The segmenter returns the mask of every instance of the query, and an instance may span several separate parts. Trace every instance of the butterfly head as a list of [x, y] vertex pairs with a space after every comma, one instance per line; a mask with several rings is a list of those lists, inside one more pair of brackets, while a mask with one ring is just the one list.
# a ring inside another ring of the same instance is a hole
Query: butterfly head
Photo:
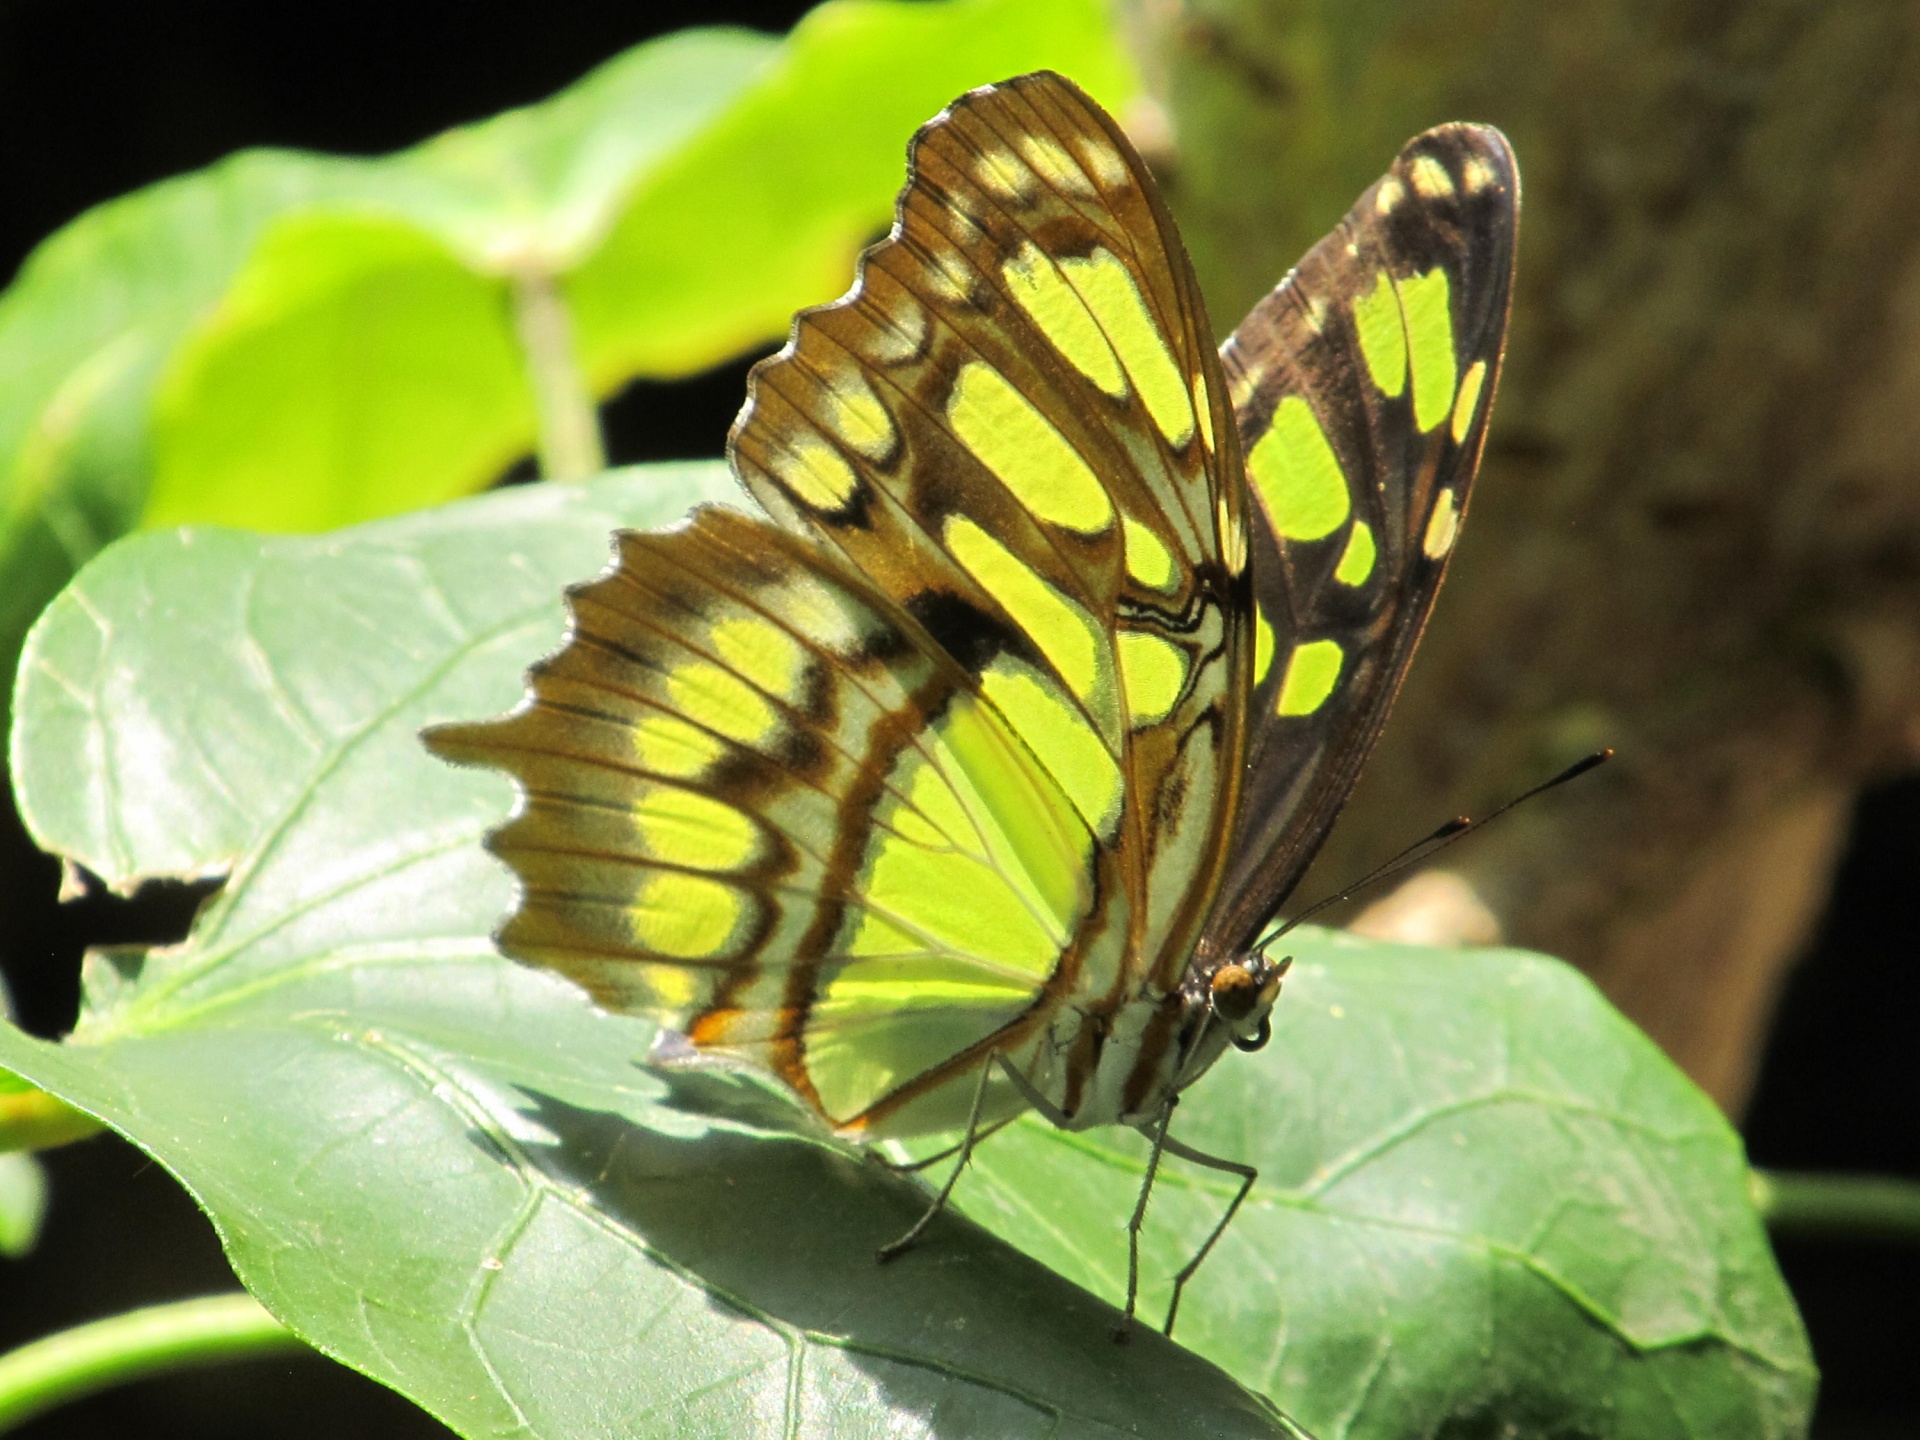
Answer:
[[1282, 978], [1291, 964], [1291, 955], [1274, 960], [1263, 953], [1256, 952], [1221, 965], [1210, 977], [1208, 998], [1214, 1025], [1224, 1027], [1237, 1050], [1252, 1051], [1262, 1048], [1270, 1037], [1270, 1010], [1280, 991]]
[[1230, 1042], [1236, 1049], [1251, 1052], [1264, 1047], [1271, 1035], [1270, 1012], [1292, 961], [1292, 956], [1271, 957], [1260, 950], [1221, 959], [1219, 964], [1192, 972], [1181, 991], [1190, 1017], [1180, 1071], [1182, 1087], [1200, 1077]]

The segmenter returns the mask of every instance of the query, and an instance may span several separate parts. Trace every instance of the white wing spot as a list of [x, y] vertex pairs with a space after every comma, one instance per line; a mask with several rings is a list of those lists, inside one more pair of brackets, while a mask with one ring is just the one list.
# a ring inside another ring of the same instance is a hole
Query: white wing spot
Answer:
[[1035, 177], [1032, 171], [1018, 161], [1010, 151], [996, 148], [981, 154], [975, 170], [976, 177], [986, 189], [1004, 200], [1025, 202], [1031, 195], [1034, 187]]
[[878, 363], [890, 367], [915, 361], [925, 353], [929, 335], [928, 317], [921, 307], [902, 296], [883, 311], [872, 316], [873, 334], [865, 352]]
[[852, 448], [872, 461], [885, 462], [893, 453], [898, 437], [892, 418], [858, 370], [849, 369], [824, 378], [829, 391], [828, 412], [834, 432]]
[[1064, 148], [1052, 137], [1026, 134], [1017, 142], [1022, 155], [1035, 172], [1057, 189], [1077, 195], [1089, 197], [1097, 193], [1094, 185]]
[[943, 251], [930, 254], [930, 263], [925, 272], [927, 286], [937, 298], [952, 304], [965, 304], [971, 301], [973, 293], [973, 278], [971, 270], [959, 256]]
[[1130, 178], [1128, 167], [1120, 155], [1109, 146], [1089, 141], [1082, 144], [1081, 157], [1087, 168], [1107, 187], [1117, 189], [1125, 186]]
[[[1389, 178], [1381, 181], [1376, 195], [1375, 208], [1377, 213], [1384, 216], [1390, 213], [1404, 198], [1404, 187], [1395, 179]], [[1350, 254], [1357, 254], [1357, 250], [1351, 243], [1348, 248]]]
[[1409, 177], [1415, 190], [1424, 198], [1431, 200], [1453, 195], [1454, 191], [1453, 179], [1442, 164], [1432, 156], [1423, 155], [1416, 158], [1409, 167]]
[[1457, 536], [1459, 525], [1459, 512], [1454, 492], [1447, 489], [1441, 493], [1423, 536], [1422, 549], [1427, 558], [1437, 560], [1445, 556], [1450, 550]]
[[1224, 495], [1216, 501], [1216, 515], [1222, 559], [1230, 574], [1237, 576], [1244, 571], [1247, 561], [1247, 548], [1245, 532], [1237, 518], [1230, 513]]

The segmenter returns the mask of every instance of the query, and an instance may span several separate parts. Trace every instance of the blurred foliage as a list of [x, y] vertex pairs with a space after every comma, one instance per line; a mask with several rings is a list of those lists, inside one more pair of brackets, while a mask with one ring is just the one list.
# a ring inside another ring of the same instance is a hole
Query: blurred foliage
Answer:
[[[46, 1207], [46, 1181], [43, 1167], [31, 1154], [7, 1153], [7, 1147], [0, 1143], [0, 1257], [20, 1256], [30, 1250], [38, 1237]], [[40, 1093], [24, 1080], [0, 1070], [0, 1139], [10, 1128], [9, 1102], [16, 1102], [22, 1097], [38, 1097]], [[0, 1003], [0, 1023], [5, 1023], [5, 1005]]]
[[[319, 529], [411, 509], [482, 488], [536, 443], [535, 371], [571, 373], [582, 396], [606, 396], [637, 376], [683, 376], [784, 333], [794, 310], [843, 289], [857, 248], [888, 223], [906, 137], [956, 93], [1016, 72], [1054, 66], [1115, 106], [1132, 94], [1132, 76], [1097, 0], [834, 1], [812, 12], [785, 41], [732, 29], [685, 31], [633, 48], [548, 102], [450, 132], [391, 158], [364, 160], [256, 150], [92, 210], [42, 244], [0, 301], [0, 662], [8, 667], [30, 620], [86, 557], [136, 526], [208, 521], [277, 531]], [[551, 290], [570, 324], [531, 354], [515, 312]]]

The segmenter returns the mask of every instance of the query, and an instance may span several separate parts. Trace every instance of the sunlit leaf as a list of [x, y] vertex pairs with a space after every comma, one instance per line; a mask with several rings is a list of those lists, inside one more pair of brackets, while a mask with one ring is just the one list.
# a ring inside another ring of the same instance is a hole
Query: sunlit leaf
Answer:
[[[785, 336], [793, 310], [832, 298], [849, 287], [855, 252], [886, 229], [904, 174], [905, 143], [913, 131], [966, 89], [1043, 67], [1061, 70], [1118, 114], [1138, 83], [1099, 0], [960, 0], [937, 4], [841, 2], [819, 6], [795, 30], [779, 63], [706, 131], [637, 186], [604, 243], [568, 279], [584, 361], [603, 393], [635, 375], [687, 374], [760, 342]], [[683, 228], [702, 237], [698, 246], [685, 243]]]
[[1112, 1309], [957, 1216], [923, 1254], [883, 1269], [873, 1251], [909, 1225], [925, 1200], [918, 1186], [831, 1143], [785, 1098], [724, 1072], [661, 1077], [640, 1067], [650, 1027], [597, 1013], [567, 984], [502, 961], [486, 939], [511, 886], [477, 841], [510, 803], [502, 781], [435, 762], [416, 740], [423, 723], [503, 709], [519, 697], [523, 664], [560, 638], [559, 586], [603, 565], [611, 525], [660, 523], [698, 497], [734, 494], [724, 467], [692, 466], [513, 492], [313, 540], [204, 529], [129, 538], [98, 559], [46, 613], [25, 652], [13, 752], [23, 811], [37, 838], [123, 887], [147, 875], [220, 872], [231, 877], [180, 947], [90, 959], [80, 1031], [61, 1046], [0, 1029], [0, 1062], [115, 1127], [176, 1174], [213, 1218], [241, 1279], [312, 1344], [403, 1391], [463, 1433], [547, 1436], [1285, 1436], [1299, 1433], [1205, 1360], [1149, 1334], [1116, 1346]]

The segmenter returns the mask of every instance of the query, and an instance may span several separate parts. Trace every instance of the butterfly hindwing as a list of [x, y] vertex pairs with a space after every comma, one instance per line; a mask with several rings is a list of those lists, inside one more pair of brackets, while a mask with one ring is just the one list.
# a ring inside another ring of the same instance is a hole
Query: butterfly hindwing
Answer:
[[[655, 1015], [709, 1049], [742, 1055], [781, 1075], [832, 1119], [848, 1120], [914, 1077], [1019, 1019], [1041, 992], [1089, 905], [1084, 836], [1069, 832], [1057, 790], [999, 718], [971, 696], [969, 676], [861, 577], [827, 565], [802, 539], [738, 512], [707, 508], [672, 532], [622, 534], [617, 569], [569, 594], [572, 630], [566, 648], [533, 669], [531, 702], [501, 721], [434, 731], [439, 753], [510, 769], [525, 792], [520, 812], [488, 840], [521, 878], [522, 900], [498, 938], [507, 952], [576, 978], [611, 1009]], [[860, 863], [884, 842], [884, 864]]]
[[1202, 946], [1207, 954], [1234, 954], [1250, 945], [1310, 862], [1357, 778], [1418, 641], [1452, 550], [1481, 452], [1504, 346], [1518, 217], [1518, 175], [1504, 137], [1487, 127], [1454, 123], [1417, 136], [1347, 216], [1243, 322], [1222, 350], [1253, 495], [1252, 558], [1258, 631], [1242, 800], [1230, 867]]

